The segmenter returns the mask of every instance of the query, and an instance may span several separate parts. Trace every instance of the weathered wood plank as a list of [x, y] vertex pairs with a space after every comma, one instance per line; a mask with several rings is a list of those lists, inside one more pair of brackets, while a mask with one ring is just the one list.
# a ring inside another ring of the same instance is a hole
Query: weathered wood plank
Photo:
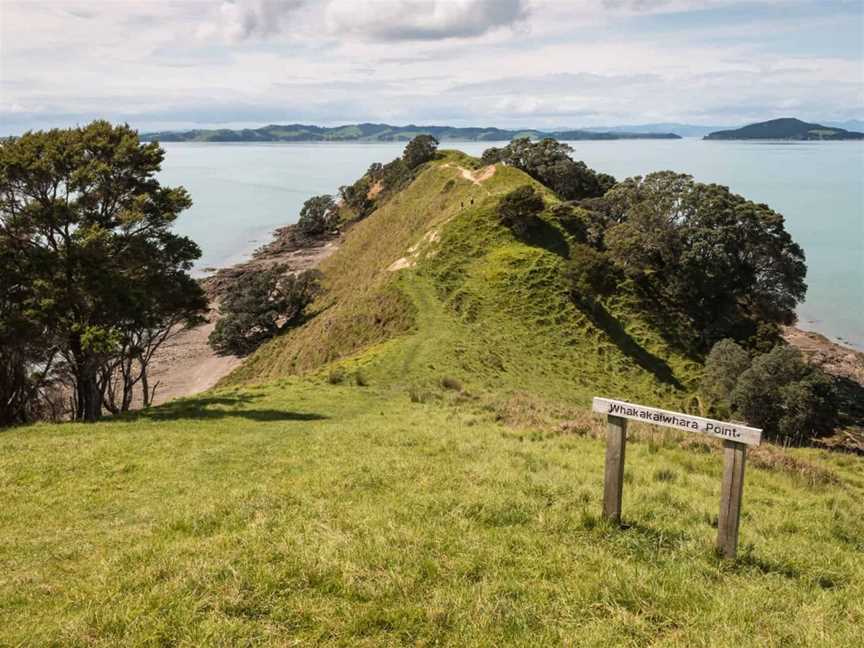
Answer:
[[735, 423], [725, 422], [709, 419], [611, 399], [595, 397], [593, 401], [593, 411], [604, 414], [638, 421], [654, 425], [669, 427], [702, 434], [747, 445], [759, 445], [761, 441], [762, 430]]
[[718, 550], [727, 558], [736, 558], [739, 528], [747, 445], [731, 441], [724, 441], [724, 464], [721, 491], [717, 543]]
[[606, 446], [603, 507], [603, 515], [607, 518], [619, 522], [621, 517], [626, 441], [626, 429], [627, 423], [625, 419], [615, 416], [608, 416], [607, 441]]

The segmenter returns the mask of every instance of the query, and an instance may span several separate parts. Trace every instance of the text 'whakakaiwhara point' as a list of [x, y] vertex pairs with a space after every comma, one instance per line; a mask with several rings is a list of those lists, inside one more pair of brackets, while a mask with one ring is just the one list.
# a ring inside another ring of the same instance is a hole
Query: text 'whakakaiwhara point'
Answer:
[[593, 402], [593, 412], [639, 421], [644, 423], [674, 428], [686, 431], [699, 433], [725, 440], [753, 446], [758, 446], [761, 442], [762, 430], [736, 423], [726, 422], [694, 416], [606, 398], [594, 397]]

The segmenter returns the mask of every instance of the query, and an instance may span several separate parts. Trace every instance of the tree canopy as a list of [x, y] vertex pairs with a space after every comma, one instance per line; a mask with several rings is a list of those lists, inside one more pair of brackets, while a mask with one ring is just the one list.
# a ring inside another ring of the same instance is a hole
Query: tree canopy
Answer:
[[285, 265], [277, 265], [262, 271], [245, 273], [226, 294], [220, 306], [221, 319], [217, 323], [209, 339], [210, 345], [221, 354], [247, 355], [267, 340], [278, 334], [281, 330], [295, 326], [301, 321], [306, 308], [320, 291], [320, 272], [311, 270], [298, 274], [292, 274]]
[[537, 217], [543, 210], [545, 205], [542, 196], [533, 186], [527, 184], [516, 188], [500, 199], [498, 206], [499, 221], [510, 228], [518, 236], [523, 236]]
[[302, 233], [308, 236], [318, 236], [334, 229], [338, 224], [339, 220], [338, 207], [333, 197], [329, 195], [319, 195], [306, 200], [300, 212], [297, 226]]
[[[163, 187], [156, 178], [165, 153], [156, 143], [141, 144], [133, 129], [98, 121], [84, 127], [29, 133], [0, 145], [0, 253], [5, 263], [1, 330], [23, 331], [16, 349], [25, 375], [36, 375], [50, 367], [61, 370], [54, 360], [62, 359], [62, 370], [75, 395], [72, 416], [91, 421], [99, 417], [118, 361], [135, 361], [143, 373], [154, 345], [162, 342], [170, 329], [198, 321], [207, 304], [201, 289], [187, 274], [200, 251], [193, 242], [170, 231], [177, 215], [192, 204], [184, 188]], [[28, 347], [49, 350], [29, 357]]]
[[601, 196], [615, 184], [615, 179], [609, 175], [593, 171], [583, 162], [573, 160], [570, 155], [574, 150], [568, 145], [549, 138], [534, 142], [528, 138], [516, 138], [508, 146], [501, 148], [491, 148], [484, 152], [482, 160], [488, 164], [502, 162], [520, 169], [551, 189], [562, 199], [573, 200]]
[[430, 135], [425, 134], [421, 134], [410, 140], [405, 149], [403, 155], [403, 159], [409, 169], [414, 169], [420, 165], [433, 159], [436, 155], [437, 147], [439, 143], [437, 139]]
[[837, 421], [838, 401], [832, 381], [821, 370], [806, 363], [798, 350], [783, 343], [777, 345], [769, 352], [757, 355], [752, 361], [746, 351], [732, 340], [724, 339], [714, 345], [705, 365], [705, 372], [700, 391], [708, 398], [712, 413], [737, 417], [763, 429], [767, 438], [785, 443], [800, 443], [832, 431]]
[[584, 202], [593, 220], [601, 224], [593, 230], [603, 232], [596, 244], [606, 249], [618, 267], [645, 289], [687, 313], [700, 335], [701, 345], [706, 351], [715, 342], [725, 337], [742, 339], [756, 335], [760, 325], [790, 324], [795, 321], [795, 308], [806, 293], [804, 253], [785, 230], [783, 217], [765, 205], [751, 202], [719, 185], [697, 183], [690, 176], [666, 171], [628, 179], [615, 186], [601, 198]]

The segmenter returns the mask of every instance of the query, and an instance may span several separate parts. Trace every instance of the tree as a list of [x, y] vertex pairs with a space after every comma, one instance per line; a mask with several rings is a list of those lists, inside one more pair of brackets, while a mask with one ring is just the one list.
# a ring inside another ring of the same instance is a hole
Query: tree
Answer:
[[306, 308], [320, 292], [320, 272], [311, 270], [298, 274], [290, 274], [286, 266], [278, 265], [262, 271], [246, 273], [239, 278], [235, 286], [228, 291], [220, 307], [221, 316], [209, 338], [210, 345], [221, 354], [248, 355], [265, 341], [273, 337], [283, 330], [298, 325], [301, 321]]
[[719, 415], [728, 415], [730, 410], [730, 401], [732, 392], [740, 377], [751, 365], [750, 355], [740, 346], [729, 338], [718, 341], [712, 348], [706, 359], [703, 376], [700, 383], [700, 391], [706, 397], [712, 408]]
[[800, 443], [832, 431], [837, 421], [837, 397], [831, 381], [821, 370], [806, 363], [798, 350], [784, 344], [776, 347], [770, 352], [756, 357], [750, 368], [741, 374], [730, 396], [732, 411], [751, 424], [762, 428], [768, 438], [784, 442]]
[[531, 185], [523, 185], [513, 190], [500, 199], [498, 206], [499, 222], [508, 227], [518, 236], [524, 236], [537, 217], [543, 210], [545, 206], [542, 196]]
[[40, 392], [50, 374], [58, 352], [52, 340], [44, 335], [44, 322], [29, 313], [34, 294], [33, 287], [15, 255], [9, 241], [5, 239], [5, 232], [0, 231], [0, 330], [0, 428], [28, 421], [33, 418], [37, 409]]
[[561, 199], [572, 200], [601, 196], [615, 184], [615, 179], [609, 175], [595, 172], [583, 162], [574, 161], [570, 156], [573, 150], [570, 146], [549, 138], [533, 142], [528, 137], [513, 139], [508, 146], [500, 149], [488, 149], [483, 155], [484, 162], [491, 163], [502, 161], [523, 171], [554, 191]]
[[329, 195], [319, 195], [306, 200], [300, 212], [297, 225], [300, 232], [308, 236], [318, 236], [334, 229], [338, 224], [339, 219], [338, 208], [333, 197]]
[[422, 164], [435, 158], [439, 141], [431, 135], [426, 134], [422, 134], [413, 138], [407, 145], [403, 154], [403, 160], [411, 171]]
[[[187, 276], [193, 262], [201, 253], [194, 243], [169, 231], [177, 215], [192, 204], [185, 189], [162, 187], [156, 177], [165, 153], [157, 143], [140, 143], [135, 130], [98, 120], [85, 127], [29, 133], [0, 145], [0, 244], [7, 259], [27, 282], [29, 292], [12, 296], [27, 306], [19, 309], [30, 325], [31, 343], [56, 349], [74, 391], [73, 417], [93, 422], [101, 415], [105, 385], [99, 378], [105, 366], [124, 353], [123, 340], [130, 328], [164, 324], [165, 318], [152, 318], [153, 303], [172, 303], [170, 316], [193, 322], [207, 305], [200, 287]], [[29, 359], [24, 362], [34, 371], [44, 370], [44, 359]]]
[[577, 243], [571, 247], [570, 259], [566, 272], [571, 285], [571, 290], [574, 298], [591, 301], [598, 297], [610, 294], [618, 284], [619, 279], [618, 274], [607, 255], [585, 244]]
[[706, 349], [722, 338], [746, 339], [759, 333], [760, 324], [789, 324], [795, 321], [795, 306], [804, 298], [806, 269], [803, 252], [785, 230], [783, 217], [765, 205], [751, 202], [719, 185], [697, 183], [689, 176], [666, 171], [629, 179], [617, 185], [590, 207], [602, 212], [601, 219], [608, 224], [601, 243], [621, 269], [654, 295], [660, 295], [687, 313], [699, 334], [701, 348]]

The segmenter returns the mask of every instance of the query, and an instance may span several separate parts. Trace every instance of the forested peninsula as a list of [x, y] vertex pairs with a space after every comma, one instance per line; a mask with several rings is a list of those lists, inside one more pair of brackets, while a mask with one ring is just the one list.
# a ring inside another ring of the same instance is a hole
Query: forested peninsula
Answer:
[[447, 126], [396, 126], [385, 124], [362, 123], [331, 127], [298, 124], [270, 125], [255, 129], [213, 129], [143, 133], [140, 138], [145, 141], [178, 142], [292, 142], [315, 141], [409, 141], [419, 135], [430, 135], [441, 141], [508, 141], [522, 137], [534, 139], [552, 138], [559, 140], [675, 139], [682, 139], [676, 133], [667, 133], [595, 132], [586, 130], [563, 130], [546, 132], [534, 129], [508, 130], [489, 127], [478, 127], [462, 128]]

